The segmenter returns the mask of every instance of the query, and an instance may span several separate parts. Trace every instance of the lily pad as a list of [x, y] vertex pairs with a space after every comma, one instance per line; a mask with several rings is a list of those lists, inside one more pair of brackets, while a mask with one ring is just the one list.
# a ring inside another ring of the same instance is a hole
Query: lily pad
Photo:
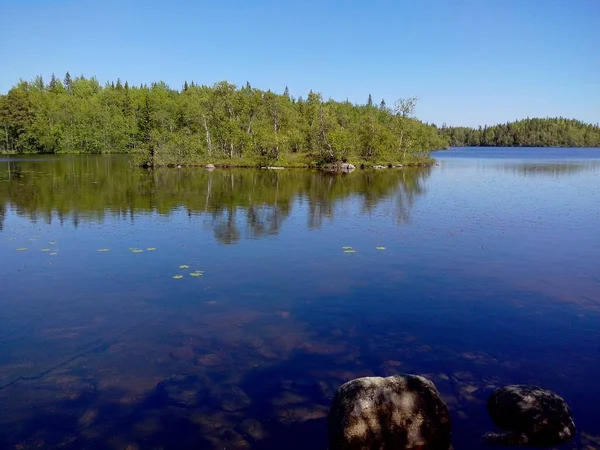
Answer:
[[345, 250], [349, 250], [353, 248], [350, 246], [343, 246], [342, 249]]
[[52, 250], [49, 248], [44, 248], [40, 250], [43, 252], [49, 252]]
[[109, 252], [109, 249], [107, 248], [102, 248], [97, 250], [99, 252]]
[[188, 274], [193, 277], [199, 277], [203, 276], [203, 273], [195, 272]]
[[173, 276], [173, 279], [179, 279], [183, 278], [183, 275], [177, 275]]
[[352, 249], [348, 249], [343, 251], [345, 252], [343, 253], [356, 253], [356, 251]]
[[56, 245], [57, 242], [55, 241], [51, 241], [50, 240], [49, 245]]
[[383, 246], [377, 246], [376, 249], [379, 250], [384, 250], [387, 248]]
[[150, 251], [154, 251], [157, 249], [155, 248], [154, 248], [150, 247], [152, 248], [148, 248], [145, 250]]
[[182, 269], [188, 269], [189, 267], [189, 265], [188, 265], [182, 264], [184, 265], [180, 265], [179, 268]]
[[17, 251], [27, 251], [27, 248], [23, 247], [22, 248], [18, 248]]
[[132, 252], [135, 253], [141, 253], [145, 250], [139, 249], [133, 249]]
[[51, 255], [49, 256], [55, 256], [59, 253], [55, 252], [53, 252], [49, 254]]

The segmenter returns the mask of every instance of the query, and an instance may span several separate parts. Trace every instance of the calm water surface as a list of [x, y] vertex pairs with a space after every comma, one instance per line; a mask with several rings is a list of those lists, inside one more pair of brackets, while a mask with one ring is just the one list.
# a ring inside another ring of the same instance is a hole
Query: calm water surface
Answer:
[[[355, 172], [344, 177], [307, 171], [168, 169], [151, 172], [134, 169], [121, 157], [0, 158], [0, 448], [171, 449], [199, 448], [326, 449], [325, 419], [330, 399], [341, 383], [358, 376], [418, 373], [433, 378], [452, 410], [455, 449], [481, 449], [480, 434], [494, 427], [484, 410], [491, 389], [510, 383], [535, 383], [559, 392], [571, 405], [580, 432], [576, 441], [562, 448], [600, 449], [600, 149], [455, 149], [435, 154], [440, 165], [430, 168]], [[184, 392], [156, 389], [161, 381], [179, 372], [194, 377]]]

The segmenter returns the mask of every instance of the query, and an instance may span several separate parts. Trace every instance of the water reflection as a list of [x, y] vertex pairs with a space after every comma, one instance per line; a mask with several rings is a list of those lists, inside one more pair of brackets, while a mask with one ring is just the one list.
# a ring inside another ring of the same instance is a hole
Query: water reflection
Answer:
[[522, 176], [527, 177], [537, 176], [544, 177], [550, 177], [555, 178], [572, 175], [582, 172], [590, 172], [595, 173], [600, 170], [600, 162], [592, 160], [587, 161], [567, 162], [548, 162], [544, 161], [532, 162], [517, 162], [494, 165], [500, 170]]
[[25, 158], [0, 162], [0, 170], [6, 178], [0, 186], [1, 226], [7, 208], [34, 222], [41, 221], [46, 223], [71, 221], [76, 226], [81, 222], [102, 222], [107, 217], [125, 217], [134, 221], [137, 215], [156, 212], [166, 215], [183, 208], [189, 216], [202, 215], [209, 217], [216, 238], [223, 243], [235, 243], [241, 238], [243, 229], [251, 239], [277, 234], [291, 213], [295, 202], [308, 205], [307, 222], [311, 228], [319, 228], [324, 220], [333, 218], [337, 206], [346, 199], [359, 200], [362, 213], [371, 213], [385, 200], [394, 198], [396, 206], [395, 215], [399, 223], [407, 221], [410, 209], [416, 197], [424, 193], [424, 181], [430, 174], [430, 168], [392, 170], [381, 172], [358, 171], [347, 176], [313, 171], [221, 170], [209, 172], [202, 169], [164, 170], [147, 171], [132, 168], [126, 158], [112, 157], [79, 157], [67, 156], [62, 158], [35, 159], [29, 160]]
[[[357, 376], [420, 373], [434, 380], [453, 412], [454, 448], [484, 449], [480, 435], [493, 427], [485, 414], [485, 398], [494, 387], [516, 383], [538, 384], [562, 394], [572, 406], [582, 439], [564, 448], [593, 448], [600, 434], [595, 407], [598, 396], [598, 310], [561, 300], [565, 292], [598, 303], [597, 241], [598, 193], [595, 177], [580, 176], [578, 182], [541, 184], [537, 178], [498, 172], [496, 166], [515, 163], [489, 159], [484, 171], [464, 160], [425, 170], [358, 171], [344, 177], [307, 171], [197, 170], [135, 171], [121, 158], [71, 158], [12, 162], [0, 185], [0, 211], [5, 219], [0, 245], [0, 448], [181, 449], [189, 448], [324, 449], [327, 444], [324, 420], [333, 392], [344, 382]], [[206, 271], [203, 277], [172, 278], [183, 265]], [[352, 246], [358, 252], [346, 255], [342, 246]], [[56, 257], [42, 251], [45, 246], [57, 251]], [[166, 380], [184, 380], [165, 389]], [[133, 253], [131, 247], [157, 250]]]

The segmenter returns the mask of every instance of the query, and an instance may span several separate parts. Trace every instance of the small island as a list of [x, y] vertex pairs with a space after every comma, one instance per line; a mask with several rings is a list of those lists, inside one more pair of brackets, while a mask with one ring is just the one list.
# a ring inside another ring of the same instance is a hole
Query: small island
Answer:
[[130, 154], [138, 165], [147, 167], [166, 166], [205, 165], [249, 167], [317, 167], [349, 161], [356, 165], [379, 166], [428, 164], [434, 161], [428, 154], [433, 150], [447, 148], [449, 143], [435, 128], [413, 117], [417, 98], [399, 99], [390, 109], [383, 100], [376, 105], [369, 95], [367, 103], [362, 105], [323, 99], [321, 94], [310, 91], [306, 97], [293, 98], [286, 87], [282, 94], [256, 89], [248, 83], [240, 88], [225, 81], [208, 86], [185, 82], [181, 90], [173, 89], [163, 82], [133, 86], [119, 80], [101, 85], [96, 78], [73, 77], [67, 72], [63, 81], [53, 75], [48, 84], [39, 76], [31, 82], [21, 81], [5, 95], [0, 95], [0, 126], [3, 134], [0, 145], [0, 153], [76, 153], [89, 154], [122, 153]]

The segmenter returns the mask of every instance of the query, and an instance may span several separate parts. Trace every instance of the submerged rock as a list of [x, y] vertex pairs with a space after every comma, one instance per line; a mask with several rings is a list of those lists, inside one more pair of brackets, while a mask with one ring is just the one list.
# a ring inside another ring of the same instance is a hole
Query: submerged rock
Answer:
[[211, 392], [212, 401], [219, 407], [225, 411], [232, 412], [242, 411], [248, 408], [252, 402], [248, 395], [240, 388], [236, 386], [222, 386]]
[[165, 403], [187, 408], [195, 408], [201, 405], [205, 400], [208, 394], [208, 390], [205, 381], [196, 375], [192, 374], [175, 374], [158, 383], [156, 390], [158, 397]]
[[574, 437], [576, 430], [569, 407], [563, 398], [548, 390], [532, 385], [512, 385], [498, 389], [492, 393], [488, 400], [487, 406], [489, 415], [497, 426], [506, 431], [502, 432], [488, 432], [483, 437], [484, 442], [495, 445], [515, 445], [545, 447], [557, 445], [568, 441]]
[[385, 378], [375, 377], [358, 378], [342, 385], [334, 397], [328, 417], [328, 427], [330, 450], [365, 450], [369, 449], [386, 450], [416, 449], [425, 450], [446, 450], [451, 448], [451, 424], [448, 409], [434, 384], [423, 377], [415, 375], [398, 375]]

